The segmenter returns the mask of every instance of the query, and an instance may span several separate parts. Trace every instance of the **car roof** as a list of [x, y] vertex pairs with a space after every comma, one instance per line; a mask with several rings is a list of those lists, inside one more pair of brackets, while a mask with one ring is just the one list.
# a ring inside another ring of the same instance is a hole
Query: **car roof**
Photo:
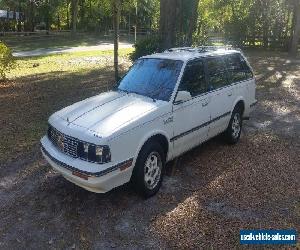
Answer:
[[213, 46], [207, 47], [203, 46], [205, 47], [191, 48], [173, 48], [165, 51], [161, 53], [156, 53], [154, 54], [141, 57], [142, 58], [153, 58], [166, 59], [186, 61], [197, 58], [202, 57], [213, 56], [231, 54], [236, 53], [240, 53], [242, 52], [238, 49], [234, 49], [225, 47], [215, 47]]

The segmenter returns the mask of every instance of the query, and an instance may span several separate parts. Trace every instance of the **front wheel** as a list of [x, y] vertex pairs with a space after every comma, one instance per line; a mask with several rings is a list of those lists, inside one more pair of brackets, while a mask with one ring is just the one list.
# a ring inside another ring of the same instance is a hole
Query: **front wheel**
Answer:
[[232, 115], [229, 124], [224, 134], [225, 134], [225, 138], [228, 143], [230, 144], [234, 144], [238, 142], [241, 134], [242, 126], [242, 112], [240, 108], [238, 107], [237, 107], [233, 110]]
[[163, 172], [165, 164], [165, 155], [161, 145], [153, 141], [151, 141], [144, 145], [137, 159], [135, 167], [133, 171], [132, 182], [136, 191], [141, 194], [146, 198], [150, 197], [157, 193], [161, 186], [163, 177]]

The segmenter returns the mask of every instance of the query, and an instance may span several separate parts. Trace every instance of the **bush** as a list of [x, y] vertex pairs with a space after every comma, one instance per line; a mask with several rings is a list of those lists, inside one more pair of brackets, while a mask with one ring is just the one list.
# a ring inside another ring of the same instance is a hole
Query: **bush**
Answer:
[[158, 52], [160, 52], [160, 40], [158, 36], [150, 36], [152, 37], [148, 37], [139, 41], [134, 45], [135, 49], [135, 51], [130, 55], [130, 59], [134, 61], [140, 57]]
[[10, 48], [7, 47], [4, 43], [0, 41], [0, 79], [2, 79], [2, 80], [6, 78], [6, 73], [8, 73], [15, 65], [15, 61], [13, 55], [12, 57], [12, 52]]

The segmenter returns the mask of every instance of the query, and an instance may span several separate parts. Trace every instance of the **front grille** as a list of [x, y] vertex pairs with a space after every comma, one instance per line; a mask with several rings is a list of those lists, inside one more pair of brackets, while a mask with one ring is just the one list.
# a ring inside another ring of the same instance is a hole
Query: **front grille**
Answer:
[[77, 151], [78, 145], [78, 140], [72, 137], [66, 135], [60, 132], [51, 126], [49, 126], [48, 131], [48, 137], [53, 144], [61, 151], [68, 155], [73, 157], [76, 158], [78, 157]]

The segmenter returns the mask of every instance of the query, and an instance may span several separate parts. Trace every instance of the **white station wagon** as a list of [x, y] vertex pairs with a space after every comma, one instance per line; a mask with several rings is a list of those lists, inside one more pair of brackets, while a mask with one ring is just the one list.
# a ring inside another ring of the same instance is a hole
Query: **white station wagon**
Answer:
[[147, 197], [154, 195], [159, 189], [162, 183], [165, 164], [196, 146], [221, 133], [228, 142], [232, 144], [238, 142], [241, 132], [243, 118], [248, 120], [251, 109], [256, 104], [255, 93], [255, 80], [252, 69], [246, 59], [240, 51], [230, 48], [206, 47], [196, 48], [175, 48], [164, 52], [142, 57], [136, 61], [114, 90], [87, 99], [67, 107], [53, 114], [49, 119], [48, 133], [41, 140], [41, 149], [44, 156], [49, 163], [68, 180], [92, 192], [103, 193], [130, 181], [138, 192]]

